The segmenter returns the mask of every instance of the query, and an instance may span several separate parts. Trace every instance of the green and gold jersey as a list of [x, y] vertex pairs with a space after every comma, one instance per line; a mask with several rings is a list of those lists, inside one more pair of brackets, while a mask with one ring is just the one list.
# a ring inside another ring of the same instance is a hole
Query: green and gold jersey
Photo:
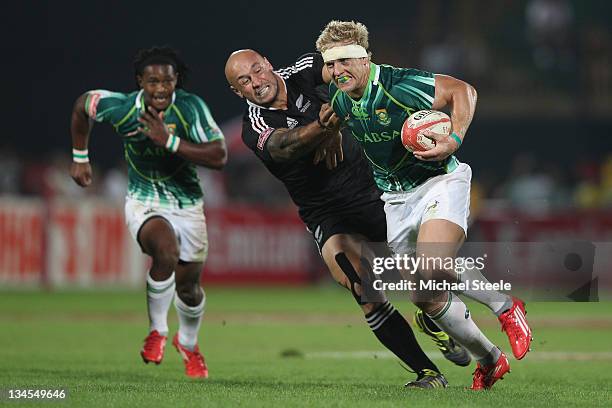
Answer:
[[[142, 202], [147, 205], [164, 208], [183, 208], [201, 204], [203, 195], [195, 165], [162, 147], [156, 145], [145, 135], [140, 133], [130, 136], [125, 136], [139, 127], [138, 117], [145, 108], [143, 90], [127, 94], [101, 90], [88, 91], [85, 107], [88, 116], [96, 121], [110, 123], [118, 134], [123, 136], [125, 158], [128, 164], [128, 189], [127, 196]], [[193, 143], [204, 143], [222, 139], [223, 135], [214, 120], [206, 104], [196, 95], [177, 89], [170, 105], [164, 112], [164, 121], [170, 133]]]
[[365, 92], [359, 100], [355, 100], [337, 88], [333, 82], [330, 85], [331, 104], [335, 112], [347, 124], [356, 140], [360, 143], [372, 167], [375, 180], [379, 188], [386, 192], [408, 191], [421, 184], [430, 177], [451, 172], [457, 167], [458, 161], [453, 155], [440, 162], [428, 162], [416, 159], [401, 143], [401, 129], [408, 116], [418, 110], [431, 109], [435, 94], [435, 81], [434, 74], [413, 69], [396, 68], [388, 65], [378, 65], [371, 63], [369, 79]]

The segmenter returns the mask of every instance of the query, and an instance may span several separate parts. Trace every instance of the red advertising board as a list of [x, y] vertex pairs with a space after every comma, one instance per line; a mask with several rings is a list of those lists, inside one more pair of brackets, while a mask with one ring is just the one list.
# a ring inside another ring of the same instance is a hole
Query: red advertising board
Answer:
[[300, 283], [310, 281], [317, 255], [314, 242], [303, 224], [294, 211], [275, 212], [265, 209], [249, 207], [206, 211], [208, 228], [209, 254], [204, 273], [204, 282], [230, 283]]
[[45, 266], [44, 249], [44, 206], [39, 202], [18, 200], [3, 198], [0, 202], [0, 282], [40, 283]]
[[[0, 200], [0, 284], [48, 284], [52, 286], [72, 286], [91, 287], [102, 285], [140, 286], [144, 284], [148, 261], [130, 235], [125, 225], [123, 205], [96, 199], [72, 200], [59, 200], [47, 203], [34, 199], [4, 199]], [[203, 277], [204, 283], [267, 283], [301, 283], [309, 281], [317, 255], [314, 242], [293, 210], [273, 211], [267, 209], [247, 207], [227, 209], [206, 210], [209, 245], [209, 254]]]
[[[143, 287], [149, 262], [129, 234], [124, 222], [123, 205], [98, 199], [62, 200], [47, 202], [36, 199], [1, 198], [0, 203], [0, 285], [35, 285], [95, 287], [101, 285]], [[208, 230], [209, 252], [203, 275], [203, 284], [297, 284], [309, 282], [317, 278], [324, 267], [311, 237], [293, 209], [274, 211], [266, 208], [248, 207], [233, 207], [228, 209], [206, 209]], [[537, 217], [507, 212], [492, 214], [483, 214], [470, 229], [470, 240], [486, 243], [517, 242], [550, 242], [584, 240], [595, 242], [598, 250], [594, 268], [596, 273], [612, 263], [612, 249], [608, 257], [600, 255], [610, 247], [612, 235], [612, 212], [571, 212]], [[531, 269], [535, 258], [525, 252], [524, 260]], [[599, 275], [600, 280], [612, 287], [612, 278]], [[538, 247], [520, 246], [523, 252]], [[545, 274], [537, 276], [545, 280]]]

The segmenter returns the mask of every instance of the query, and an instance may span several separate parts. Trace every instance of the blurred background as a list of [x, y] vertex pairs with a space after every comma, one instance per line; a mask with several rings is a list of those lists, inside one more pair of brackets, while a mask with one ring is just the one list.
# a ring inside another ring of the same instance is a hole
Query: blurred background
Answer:
[[477, 111], [465, 142], [456, 155], [473, 168], [471, 240], [490, 242], [572, 240], [611, 242], [612, 230], [612, 3], [600, 1], [542, 0], [431, 1], [384, 3], [358, 2], [342, 5], [327, 2], [227, 2], [223, 4], [107, 1], [95, 3], [19, 5], [2, 29], [8, 40], [2, 43], [5, 99], [5, 132], [0, 141], [0, 284], [10, 286], [142, 286], [146, 262], [130, 238], [123, 222], [123, 200], [127, 182], [121, 139], [106, 125], [95, 126], [89, 145], [95, 180], [89, 189], [79, 189], [68, 176], [71, 148], [69, 126], [72, 104], [79, 95], [92, 88], [127, 92], [135, 89], [132, 61], [137, 49], [166, 44], [177, 48], [192, 70], [186, 89], [203, 97], [225, 134], [229, 148], [229, 163], [222, 173], [201, 169], [209, 229], [210, 252], [204, 282], [231, 284], [306, 284], [330, 279], [285, 190], [243, 145], [240, 136], [243, 102], [229, 91], [223, 72], [225, 60], [234, 49], [253, 48], [261, 52], [278, 68], [292, 63], [301, 54], [312, 51], [320, 30], [330, 19], [355, 19], [368, 25], [374, 62], [423, 69], [455, 76], [475, 85], [479, 95]]

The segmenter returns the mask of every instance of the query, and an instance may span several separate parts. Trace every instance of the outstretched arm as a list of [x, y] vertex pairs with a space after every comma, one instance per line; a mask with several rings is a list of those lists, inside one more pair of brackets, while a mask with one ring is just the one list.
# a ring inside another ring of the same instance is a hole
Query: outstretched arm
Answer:
[[[435, 96], [432, 109], [439, 110], [450, 105], [452, 131], [462, 142], [473, 117], [475, 111], [477, 98], [477, 93], [474, 87], [465, 82], [449, 76], [443, 75], [436, 75], [435, 80]], [[422, 134], [436, 140], [436, 147], [430, 150], [422, 152], [414, 152], [415, 156], [420, 159], [430, 161], [439, 161], [444, 159], [453, 153], [459, 148], [460, 144], [455, 138], [445, 135], [440, 135], [427, 131]]]
[[[71, 120], [71, 128], [72, 146], [73, 150], [82, 151], [87, 151], [88, 147], [88, 141], [90, 132], [94, 122], [88, 116], [85, 109], [85, 103], [87, 96], [87, 92], [78, 98], [74, 103]], [[81, 187], [85, 187], [91, 184], [92, 180], [92, 170], [89, 162], [82, 159], [81, 162], [72, 162], [70, 170], [70, 174], [74, 181]]]

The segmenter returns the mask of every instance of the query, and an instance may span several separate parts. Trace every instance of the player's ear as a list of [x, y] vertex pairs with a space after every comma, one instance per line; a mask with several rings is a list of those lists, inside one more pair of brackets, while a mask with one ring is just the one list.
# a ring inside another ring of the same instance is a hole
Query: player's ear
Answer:
[[244, 98], [243, 94], [238, 90], [234, 87], [230, 85], [230, 89], [237, 95], [241, 98]]
[[143, 79], [141, 75], [137, 75], [136, 78], [137, 78], [137, 82], [140, 88], [143, 88]]

